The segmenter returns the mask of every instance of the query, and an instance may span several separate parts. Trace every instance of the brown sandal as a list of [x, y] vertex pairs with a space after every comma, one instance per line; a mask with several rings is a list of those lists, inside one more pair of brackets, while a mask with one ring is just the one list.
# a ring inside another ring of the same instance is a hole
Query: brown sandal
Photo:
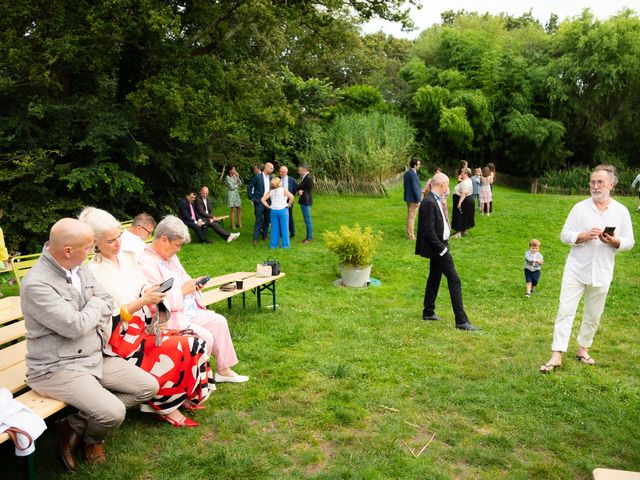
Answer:
[[588, 355], [576, 355], [576, 360], [583, 364], [588, 365], [594, 365], [597, 363], [596, 362], [593, 358]]
[[547, 374], [553, 372], [553, 371], [562, 367], [562, 364], [554, 364], [546, 363], [540, 367], [539, 371], [543, 374]]

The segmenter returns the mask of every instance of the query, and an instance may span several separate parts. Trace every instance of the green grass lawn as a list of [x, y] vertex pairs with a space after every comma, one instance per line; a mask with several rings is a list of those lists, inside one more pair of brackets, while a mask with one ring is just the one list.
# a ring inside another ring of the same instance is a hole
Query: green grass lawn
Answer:
[[[568, 248], [559, 242], [559, 233], [571, 206], [582, 197], [531, 195], [497, 186], [493, 217], [476, 217], [477, 224], [466, 239], [452, 240], [451, 247], [462, 282], [465, 307], [472, 322], [483, 329], [474, 333], [456, 331], [444, 278], [436, 308], [443, 322], [423, 322], [420, 314], [429, 261], [413, 255], [414, 244], [403, 237], [406, 209], [399, 187], [387, 198], [316, 197], [313, 211], [315, 241], [303, 247], [304, 229], [299, 207], [294, 211], [298, 234], [288, 252], [275, 251], [287, 276], [278, 283], [278, 309], [258, 311], [251, 295], [245, 311], [237, 299], [229, 313], [223, 301], [216, 309], [228, 317], [240, 361], [236, 371], [252, 376], [248, 385], [220, 385], [207, 404], [207, 409], [192, 415], [202, 426], [188, 430], [175, 429], [132, 411], [122, 427], [107, 438], [108, 465], [92, 468], [83, 463], [75, 478], [108, 479], [390, 479], [585, 479], [596, 466], [640, 471], [640, 350], [638, 340], [638, 248], [620, 255], [602, 322], [590, 352], [599, 364], [594, 367], [581, 366], [574, 360], [576, 327], [562, 370], [543, 377], [537, 369], [548, 357], [561, 277]], [[320, 232], [356, 222], [384, 231], [384, 240], [374, 260], [373, 276], [381, 281], [381, 287], [351, 290], [331, 285], [338, 276], [337, 259], [323, 247]], [[180, 255], [192, 276], [253, 269], [271, 254], [266, 243], [252, 247], [252, 210], [247, 203], [241, 239], [229, 245], [210, 235], [214, 245], [188, 244]], [[524, 297], [523, 255], [532, 236], [541, 240], [545, 262], [538, 291], [528, 301]], [[52, 427], [38, 443], [37, 460], [39, 478], [62, 478]], [[1, 445], [0, 456], [7, 478], [17, 478], [21, 466], [6, 443]], [[637, 238], [639, 221], [634, 197], [621, 199], [632, 211]], [[418, 452], [433, 439], [417, 459], [408, 449]]]

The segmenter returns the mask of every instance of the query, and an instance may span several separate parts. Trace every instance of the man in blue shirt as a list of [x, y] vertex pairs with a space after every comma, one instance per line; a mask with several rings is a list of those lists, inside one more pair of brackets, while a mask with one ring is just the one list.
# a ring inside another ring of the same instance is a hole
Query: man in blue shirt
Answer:
[[407, 238], [411, 240], [415, 240], [414, 227], [416, 215], [422, 198], [422, 194], [420, 181], [418, 177], [417, 172], [421, 165], [420, 160], [416, 158], [412, 158], [410, 161], [410, 167], [404, 175], [404, 200], [407, 204], [408, 211], [407, 214], [406, 230]]

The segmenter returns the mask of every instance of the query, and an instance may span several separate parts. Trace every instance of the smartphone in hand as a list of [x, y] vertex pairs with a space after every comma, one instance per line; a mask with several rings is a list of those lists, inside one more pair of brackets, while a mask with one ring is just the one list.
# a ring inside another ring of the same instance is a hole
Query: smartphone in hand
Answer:
[[211, 277], [207, 275], [203, 278], [195, 282], [195, 285], [201, 287], [199, 286], [204, 286], [210, 279]]
[[160, 284], [158, 288], [160, 293], [164, 293], [171, 289], [173, 285], [174, 281], [174, 277], [171, 277], [161, 284]]
[[615, 227], [605, 227], [603, 234], [605, 234], [609, 236], [613, 236], [615, 231]]

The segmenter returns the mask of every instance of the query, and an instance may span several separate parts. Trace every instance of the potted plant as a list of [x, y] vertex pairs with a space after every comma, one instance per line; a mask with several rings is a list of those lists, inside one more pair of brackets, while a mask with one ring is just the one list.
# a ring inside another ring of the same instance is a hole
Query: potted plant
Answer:
[[366, 287], [369, 281], [372, 261], [375, 249], [382, 240], [382, 232], [374, 233], [369, 225], [363, 229], [356, 223], [352, 229], [342, 224], [338, 232], [323, 232], [323, 239], [329, 250], [337, 254], [339, 258], [342, 283], [345, 287]]

